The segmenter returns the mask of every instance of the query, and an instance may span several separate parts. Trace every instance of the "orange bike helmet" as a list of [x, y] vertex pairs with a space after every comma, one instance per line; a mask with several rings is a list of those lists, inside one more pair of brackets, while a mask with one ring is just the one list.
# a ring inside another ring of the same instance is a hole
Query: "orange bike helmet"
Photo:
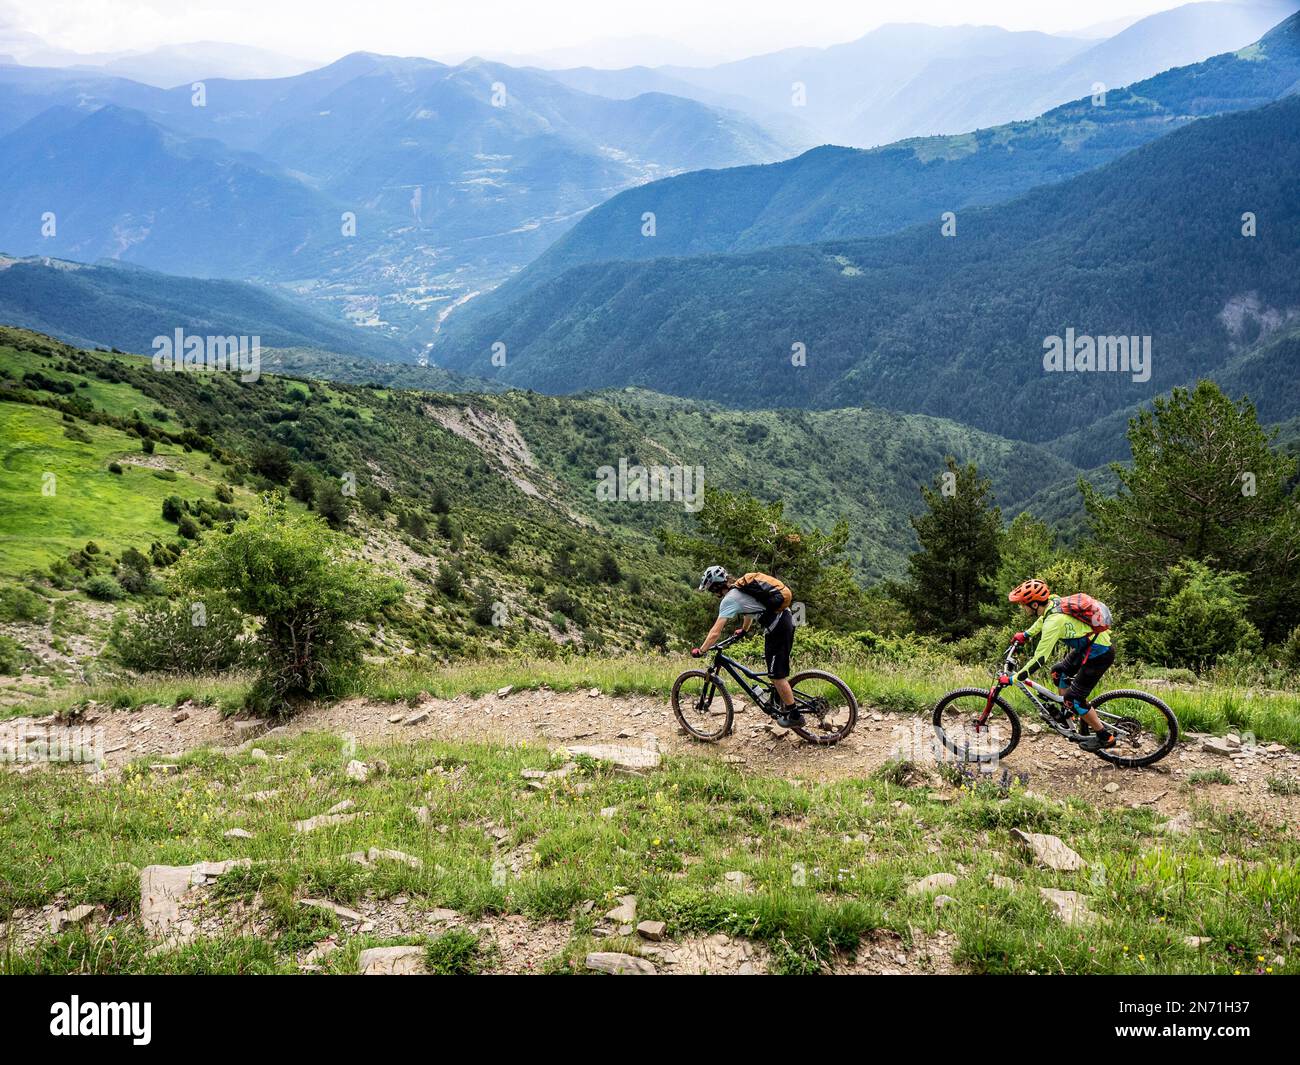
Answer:
[[1045, 582], [1036, 578], [1024, 581], [1008, 594], [1008, 600], [1013, 603], [1025, 604], [1029, 605], [1048, 602], [1050, 595], [1050, 590]]

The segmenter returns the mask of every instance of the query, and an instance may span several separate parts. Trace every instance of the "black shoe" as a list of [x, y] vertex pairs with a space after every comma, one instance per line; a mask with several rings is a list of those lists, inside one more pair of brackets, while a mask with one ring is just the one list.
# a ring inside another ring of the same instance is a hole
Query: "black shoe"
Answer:
[[1117, 742], [1114, 734], [1108, 730], [1104, 729], [1080, 741], [1080, 749], [1088, 752], [1095, 753], [1105, 749], [1110, 749], [1116, 746]]
[[802, 727], [804, 723], [803, 714], [792, 705], [788, 707], [783, 707], [773, 715], [778, 726], [786, 728], [795, 728]]

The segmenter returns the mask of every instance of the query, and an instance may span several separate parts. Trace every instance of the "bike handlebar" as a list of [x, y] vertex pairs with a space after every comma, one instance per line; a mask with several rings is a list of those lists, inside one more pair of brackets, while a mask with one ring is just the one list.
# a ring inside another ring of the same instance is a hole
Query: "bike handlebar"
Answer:
[[1010, 674], [1017, 662], [1017, 653], [1021, 645], [1014, 642], [1008, 648], [1003, 659], [1001, 672]]
[[710, 651], [714, 651], [723, 649], [747, 637], [752, 634], [750, 630], [746, 630], [726, 638], [716, 643], [706, 650]]

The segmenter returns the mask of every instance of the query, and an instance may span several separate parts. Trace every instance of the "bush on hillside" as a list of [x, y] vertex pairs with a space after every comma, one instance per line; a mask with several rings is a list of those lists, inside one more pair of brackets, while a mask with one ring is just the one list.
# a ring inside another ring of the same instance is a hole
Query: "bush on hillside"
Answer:
[[213, 596], [205, 602], [174, 601], [147, 606], [128, 615], [122, 613], [115, 619], [109, 638], [109, 650], [118, 661], [132, 671], [195, 674], [223, 671], [236, 665], [249, 649], [240, 641], [245, 621], [228, 603]]
[[82, 585], [82, 590], [93, 599], [112, 602], [124, 599], [127, 593], [120, 583], [114, 578], [106, 574], [98, 574], [88, 578]]
[[1135, 621], [1126, 632], [1130, 646], [1138, 657], [1159, 665], [1203, 668], [1222, 658], [1242, 653], [1249, 654], [1259, 649], [1261, 636], [1249, 616], [1250, 602], [1242, 590], [1246, 580], [1244, 574], [1216, 572], [1203, 563], [1187, 560], [1172, 568], [1163, 583], [1161, 595], [1150, 612]]
[[1300, 626], [1296, 626], [1280, 646], [1279, 656], [1281, 663], [1290, 670], [1300, 670]]
[[32, 661], [32, 656], [19, 644], [14, 640], [0, 634], [0, 675], [17, 675], [27, 665]]
[[0, 587], [0, 622], [19, 622], [42, 623], [48, 618], [49, 608], [45, 600], [29, 589], [20, 585]]
[[207, 536], [202, 544], [186, 552], [176, 568], [179, 587], [202, 598], [212, 595], [226, 597], [238, 610], [260, 623], [257, 638], [259, 675], [249, 698], [250, 706], [263, 712], [284, 713], [294, 698], [325, 696], [342, 691], [362, 662], [362, 643], [354, 627], [400, 597], [401, 585], [379, 575], [354, 556], [357, 544], [332, 530], [315, 515], [291, 511], [281, 495], [267, 495], [246, 521]]

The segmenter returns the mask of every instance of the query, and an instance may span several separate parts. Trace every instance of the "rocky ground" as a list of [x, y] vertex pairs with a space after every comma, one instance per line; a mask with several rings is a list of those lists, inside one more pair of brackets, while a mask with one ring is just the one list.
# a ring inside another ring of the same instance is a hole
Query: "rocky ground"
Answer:
[[[127, 763], [165, 758], [200, 748], [253, 749], [266, 738], [326, 731], [365, 744], [420, 739], [534, 744], [649, 766], [684, 753], [721, 760], [741, 773], [811, 780], [862, 777], [902, 757], [935, 788], [948, 786], [926, 763], [929, 727], [920, 719], [864, 709], [855, 733], [835, 748], [810, 747], [748, 706], [739, 707], [735, 733], [717, 745], [702, 744], [682, 734], [665, 699], [650, 697], [610, 697], [599, 691], [502, 690], [494, 695], [391, 705], [356, 699], [307, 709], [288, 722], [269, 729], [265, 721], [223, 718], [215, 708], [191, 704], [123, 711], [91, 706], [73, 723], [86, 750], [100, 753], [102, 767], [84, 766], [88, 781], [116, 777]], [[1300, 812], [1300, 755], [1277, 745], [1242, 745], [1239, 737], [1188, 736], [1164, 763], [1145, 769], [1117, 769], [1030, 723], [1022, 742], [1004, 767], [1034, 793], [1054, 799], [1083, 798], [1099, 807], [1149, 807], [1165, 817], [1161, 832], [1184, 833], [1198, 827], [1193, 804], [1239, 810], [1294, 834]], [[331, 909], [342, 929], [299, 954], [299, 971], [358, 971], [377, 974], [426, 972], [424, 947], [370, 947], [355, 958], [341, 953], [352, 934], [421, 939], [459, 928], [473, 933], [487, 946], [488, 972], [529, 973], [554, 964], [574, 935], [573, 921], [536, 922], [519, 915], [473, 918], [398, 896], [368, 897], [347, 908], [326, 900], [301, 899], [298, 904]], [[666, 941], [657, 922], [637, 921], [635, 897], [627, 896], [596, 925], [596, 935], [617, 947], [574, 958], [569, 964], [602, 972], [763, 974], [770, 960], [766, 946], [720, 935]], [[217, 902], [213, 882], [229, 863], [201, 863], [186, 867], [149, 866], [141, 871], [141, 922], [164, 950], [199, 936], [264, 933], [271, 920], [257, 899]], [[954, 938], [943, 931], [914, 935], [909, 945], [883, 931], [831, 965], [834, 972], [885, 974], [951, 972]], [[15, 911], [0, 933], [20, 950], [72, 925], [108, 925], [118, 920], [100, 907], [70, 906], [58, 900], [40, 909]], [[0, 725], [6, 748], [35, 750], [65, 734], [45, 731], [52, 723], [16, 717]], [[1025, 838], [1024, 844], [1044, 866], [1070, 870], [1079, 857], [1051, 837]], [[1086, 899], [1068, 891], [1042, 892], [1044, 899], [1065, 923], [1088, 921]], [[943, 907], [955, 878], [911, 886]], [[403, 854], [374, 852], [353, 856], [361, 862], [414, 860]], [[9, 764], [11, 773], [41, 772], [45, 763], [20, 760]], [[535, 772], [534, 788], [544, 788], [563, 771]]]
[[[353, 735], [358, 742], [395, 741], [416, 737], [511, 743], [527, 742], [552, 746], [608, 744], [654, 748], [666, 754], [688, 753], [721, 759], [742, 772], [817, 780], [865, 776], [895, 757], [925, 763], [932, 746], [929, 727], [921, 718], [863, 709], [855, 732], [834, 748], [811, 747], [791, 733], [772, 727], [769, 719], [751, 706], [738, 704], [735, 732], [718, 744], [703, 744], [682, 734], [666, 700], [654, 697], [611, 697], [600, 692], [506, 691], [502, 694], [446, 700], [427, 699], [412, 707], [355, 700], [308, 708], [274, 731], [287, 736], [320, 730]], [[1243, 745], [1238, 736], [1214, 737], [1191, 732], [1163, 762], [1145, 769], [1120, 769], [1081, 751], [1034, 723], [1026, 722], [1025, 737], [1002, 768], [1024, 781], [1029, 790], [1055, 798], [1082, 797], [1099, 806], [1146, 805], [1173, 819], [1190, 813], [1191, 800], [1238, 809], [1291, 828], [1300, 823], [1300, 754], [1277, 744]], [[230, 747], [246, 742], [267, 730], [264, 721], [223, 718], [215, 708], [186, 704], [178, 708], [146, 707], [129, 713], [91, 707], [79, 723], [87, 740], [99, 742], [108, 771], [148, 756], [171, 756], [202, 747]], [[38, 737], [45, 723], [16, 717], [0, 727]], [[1296, 794], [1282, 794], [1269, 781], [1290, 781]], [[1229, 783], [1213, 782], [1217, 771], [1227, 776]]]

